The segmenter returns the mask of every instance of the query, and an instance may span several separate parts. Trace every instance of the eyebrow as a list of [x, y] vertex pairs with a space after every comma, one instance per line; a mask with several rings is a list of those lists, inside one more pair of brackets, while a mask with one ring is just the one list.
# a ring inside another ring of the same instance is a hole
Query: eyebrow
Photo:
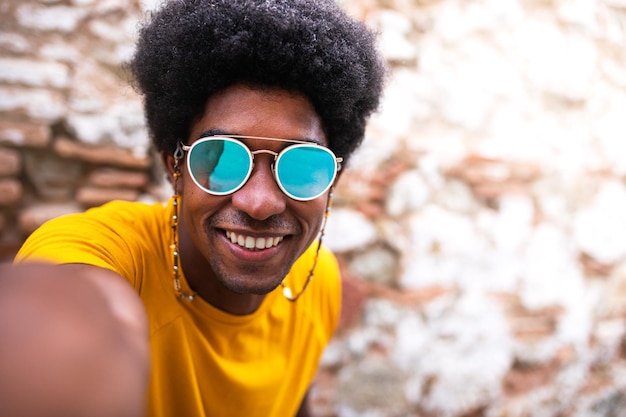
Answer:
[[237, 134], [232, 132], [228, 132], [218, 128], [214, 128], [202, 132], [197, 138], [198, 139], [206, 137], [215, 136], [223, 136], [239, 138], [262, 139], [278, 139], [282, 140], [286, 142], [305, 143], [311, 143], [316, 144], [320, 146], [327, 146], [320, 141], [312, 138], [294, 139], [273, 138], [256, 136], [244, 135]]

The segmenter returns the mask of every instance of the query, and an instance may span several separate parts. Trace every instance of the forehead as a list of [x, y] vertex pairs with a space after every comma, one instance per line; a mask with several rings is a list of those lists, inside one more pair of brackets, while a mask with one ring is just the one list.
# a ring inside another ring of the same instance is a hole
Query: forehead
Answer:
[[276, 88], [257, 88], [241, 85], [234, 85], [210, 97], [207, 101], [202, 117], [192, 125], [191, 136], [188, 143], [192, 142], [201, 136], [203, 132], [212, 131], [218, 131], [226, 134], [312, 141], [325, 145], [329, 145], [324, 132], [321, 119], [315, 110], [311, 102], [303, 95]]

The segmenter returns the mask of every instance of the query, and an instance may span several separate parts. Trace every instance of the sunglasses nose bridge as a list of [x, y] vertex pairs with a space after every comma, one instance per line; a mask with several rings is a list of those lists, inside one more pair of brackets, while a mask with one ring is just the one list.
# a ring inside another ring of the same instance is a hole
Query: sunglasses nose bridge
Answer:
[[270, 168], [274, 174], [275, 181], [277, 181], [275, 170], [275, 163], [279, 155], [279, 153], [270, 150], [264, 149], [260, 149], [262, 150], [257, 150], [253, 151], [249, 150], [251, 157], [251, 171], [250, 175], [252, 175], [252, 171], [254, 171], [256, 159], [256, 156], [260, 154], [267, 154], [271, 156]]
[[259, 154], [268, 154], [272, 156], [271, 161], [270, 167], [274, 170], [274, 166], [275, 162], [278, 157], [279, 153], [269, 150], [261, 149], [263, 150], [250, 151], [252, 161], [251, 162], [252, 166], [252, 170], [254, 169], [255, 165], [256, 156]]
[[273, 160], [277, 160], [276, 159], [279, 154], [276, 152], [270, 150], [262, 149], [260, 150], [250, 151], [254, 159], [255, 156], [262, 153], [269, 154], [273, 156]]

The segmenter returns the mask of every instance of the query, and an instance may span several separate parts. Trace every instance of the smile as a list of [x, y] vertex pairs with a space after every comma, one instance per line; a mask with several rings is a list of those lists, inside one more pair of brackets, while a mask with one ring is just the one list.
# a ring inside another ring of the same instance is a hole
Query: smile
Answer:
[[226, 231], [226, 236], [231, 242], [247, 249], [255, 249], [259, 250], [266, 249], [277, 246], [283, 239], [283, 236], [275, 237], [257, 237], [247, 236], [228, 231]]

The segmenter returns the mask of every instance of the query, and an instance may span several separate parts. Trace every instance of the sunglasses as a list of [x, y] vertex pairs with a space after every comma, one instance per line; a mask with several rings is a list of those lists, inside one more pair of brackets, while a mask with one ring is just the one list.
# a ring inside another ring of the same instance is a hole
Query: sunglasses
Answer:
[[[250, 177], [254, 166], [254, 159], [257, 154], [266, 153], [274, 156], [272, 167], [275, 180], [282, 192], [294, 200], [303, 201], [312, 200], [322, 195], [331, 187], [341, 167], [342, 158], [338, 157], [329, 149], [323, 146], [309, 142], [261, 137], [228, 135], [230, 136], [213, 136], [201, 138], [190, 146], [181, 144], [181, 149], [187, 153], [187, 167], [193, 181], [201, 189], [209, 194], [219, 196], [231, 194], [240, 189]], [[258, 139], [293, 143], [279, 152], [264, 150], [251, 151], [245, 144], [237, 139]]]

